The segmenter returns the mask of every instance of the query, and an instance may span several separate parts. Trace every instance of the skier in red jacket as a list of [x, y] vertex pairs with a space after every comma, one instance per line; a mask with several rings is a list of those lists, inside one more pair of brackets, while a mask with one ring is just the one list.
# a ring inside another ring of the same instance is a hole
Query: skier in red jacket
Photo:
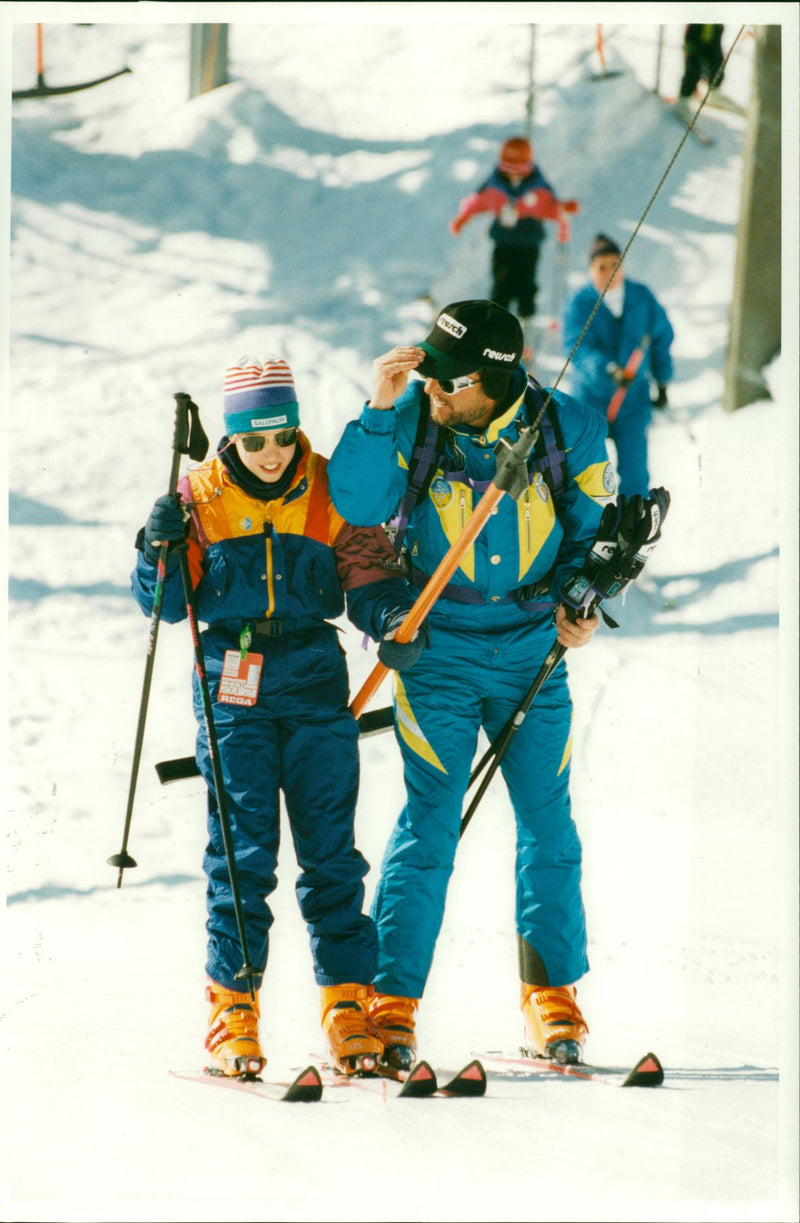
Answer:
[[544, 220], [558, 221], [563, 213], [576, 213], [580, 209], [576, 200], [558, 200], [553, 188], [536, 164], [530, 142], [524, 137], [512, 137], [503, 143], [496, 168], [480, 187], [461, 201], [457, 215], [450, 224], [450, 231], [456, 236], [471, 218], [481, 213], [491, 212], [495, 217], [488, 233], [493, 244], [491, 300], [509, 310], [513, 301], [517, 301], [517, 314], [523, 323], [534, 315], [538, 288], [536, 274], [541, 245], [546, 235]]

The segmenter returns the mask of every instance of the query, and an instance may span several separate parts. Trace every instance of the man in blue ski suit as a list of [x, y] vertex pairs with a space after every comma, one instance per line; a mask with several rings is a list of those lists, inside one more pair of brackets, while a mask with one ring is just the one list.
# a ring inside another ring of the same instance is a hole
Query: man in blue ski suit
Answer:
[[171, 623], [186, 617], [186, 607], [176, 548], [186, 548], [197, 618], [208, 625], [201, 634], [250, 957], [256, 970], [252, 998], [237, 980], [243, 958], [197, 670], [194, 675], [194, 705], [198, 722], [197, 761], [208, 788], [209, 839], [203, 863], [207, 878], [207, 999], [211, 1004], [206, 1045], [210, 1072], [235, 1077], [257, 1074], [265, 1061], [258, 1041], [259, 991], [266, 966], [272, 917], [267, 899], [275, 889], [282, 791], [300, 870], [295, 890], [309, 932], [315, 977], [321, 989], [322, 1022], [332, 1059], [343, 1074], [360, 1070], [365, 1055], [374, 1061], [383, 1048], [366, 1007], [377, 956], [375, 925], [362, 911], [367, 864], [354, 843], [354, 823], [359, 774], [358, 727], [350, 711], [346, 659], [333, 623], [346, 609], [353, 623], [379, 641], [399, 623], [413, 602], [382, 528], [354, 528], [340, 517], [329, 498], [326, 459], [315, 453], [299, 427], [299, 409], [291, 370], [281, 357], [246, 357], [226, 370], [224, 404], [226, 432], [215, 456], [191, 470], [178, 484], [178, 497], [159, 497], [139, 537], [132, 592], [146, 614], [152, 611], [162, 544], [168, 544], [162, 618]]
[[[589, 251], [589, 282], [566, 303], [562, 329], [564, 354], [569, 356], [605, 288], [605, 295], [571, 362], [567, 384], [572, 395], [608, 419], [609, 436], [616, 447], [619, 492], [626, 497], [649, 495], [650, 483], [647, 436], [653, 409], [663, 410], [668, 406], [667, 387], [673, 376], [671, 349], [674, 333], [667, 314], [648, 287], [625, 276], [621, 265], [614, 273], [621, 254], [618, 244], [604, 234], [597, 235]], [[642, 360], [635, 371], [626, 368], [637, 350], [642, 351]], [[650, 379], [656, 383], [656, 396], [651, 399]]]
[[[493, 741], [524, 696], [557, 637], [566, 646], [583, 646], [598, 626], [597, 616], [572, 624], [558, 598], [563, 581], [580, 569], [614, 489], [602, 417], [556, 391], [540, 425], [540, 439], [529, 461], [529, 484], [518, 500], [503, 496], [426, 620], [429, 647], [395, 677], [395, 731], [403, 758], [407, 800], [387, 847], [373, 909], [379, 936], [379, 964], [370, 1012], [380, 1031], [388, 1063], [407, 1068], [416, 1056], [415, 1020], [439, 933], [460, 830], [462, 807], [481, 725]], [[495, 447], [502, 438], [512, 443], [543, 407], [546, 396], [518, 363], [523, 350], [522, 328], [512, 314], [488, 300], [447, 305], [424, 343], [394, 349], [374, 362], [374, 393], [358, 419], [347, 425], [329, 466], [331, 495], [340, 513], [361, 525], [391, 521], [402, 535], [409, 583], [418, 592], [459, 535], [496, 471]], [[545, 1055], [576, 1059], [587, 1029], [576, 1003], [574, 984], [587, 970], [585, 918], [581, 894], [581, 846], [571, 815], [569, 789], [571, 703], [563, 660], [535, 700], [501, 765], [517, 818], [516, 923], [528, 1047]], [[426, 379], [408, 382], [413, 370]]]

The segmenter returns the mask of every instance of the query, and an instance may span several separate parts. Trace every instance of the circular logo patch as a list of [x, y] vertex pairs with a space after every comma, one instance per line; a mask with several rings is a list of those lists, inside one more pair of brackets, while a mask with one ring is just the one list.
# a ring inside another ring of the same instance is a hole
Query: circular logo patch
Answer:
[[438, 509], [442, 510], [450, 504], [453, 498], [453, 489], [451, 484], [440, 475], [432, 481], [430, 488], [430, 495]]
[[253, 524], [251, 519], [245, 516], [239, 520], [238, 527], [243, 531], [248, 531], [252, 529]]
[[616, 482], [615, 471], [611, 463], [607, 463], [603, 473], [603, 483], [604, 491], [609, 495], [613, 495], [616, 488]]
[[548, 486], [541, 472], [537, 472], [534, 477], [533, 486], [536, 493], [543, 502], [547, 503], [550, 495]]

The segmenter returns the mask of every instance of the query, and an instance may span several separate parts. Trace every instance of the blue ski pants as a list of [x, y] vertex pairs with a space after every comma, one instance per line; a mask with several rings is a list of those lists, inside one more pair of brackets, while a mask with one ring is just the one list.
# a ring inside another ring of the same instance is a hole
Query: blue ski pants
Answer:
[[649, 497], [648, 432], [652, 415], [649, 392], [645, 383], [641, 389], [635, 384], [629, 390], [623, 402], [616, 420], [609, 425], [609, 435], [617, 451], [617, 470], [619, 478], [619, 493], [629, 498], [638, 494], [645, 498]]
[[[366, 862], [354, 843], [354, 816], [359, 781], [358, 726], [348, 709], [348, 680], [344, 653], [331, 626], [264, 640], [256, 638], [252, 648], [265, 656], [257, 704], [251, 708], [217, 702], [224, 644], [229, 647], [230, 640], [219, 641], [212, 630], [203, 634], [208, 676], [250, 958], [257, 971], [256, 988], [267, 964], [272, 915], [267, 899], [275, 889], [280, 835], [280, 793], [284, 798], [299, 871], [295, 892], [309, 933], [315, 978], [319, 985], [372, 982], [378, 945], [373, 921], [363, 911]], [[194, 677], [194, 707], [200, 725], [195, 756], [208, 787], [208, 842], [203, 863], [207, 879], [208, 976], [228, 989], [242, 990], [248, 987], [235, 978], [244, 961], [214, 785], [198, 678]]]
[[[372, 912], [378, 927], [379, 963], [374, 986], [382, 992], [419, 998], [424, 991], [444, 913], [447, 889], [456, 854], [465, 795], [481, 725], [493, 741], [531, 685], [555, 637], [553, 627], [526, 624], [480, 633], [459, 629], [438, 611], [430, 623], [431, 643], [413, 667], [395, 677], [395, 726], [404, 764], [406, 802], [387, 846]], [[539, 955], [553, 986], [573, 983], [587, 971], [585, 916], [581, 894], [581, 845], [571, 814], [569, 787], [571, 704], [563, 661], [539, 692], [501, 765], [516, 820], [516, 929]], [[475, 879], [476, 905], [487, 881]], [[466, 835], [482, 835], [473, 824]]]

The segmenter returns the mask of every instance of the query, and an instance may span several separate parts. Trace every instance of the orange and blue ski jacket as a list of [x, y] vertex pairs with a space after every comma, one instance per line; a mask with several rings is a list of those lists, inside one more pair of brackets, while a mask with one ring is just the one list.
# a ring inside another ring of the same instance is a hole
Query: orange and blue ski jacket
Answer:
[[[184, 476], [178, 487], [180, 498], [192, 508], [187, 546], [197, 617], [229, 637], [235, 646], [247, 622], [271, 620], [281, 634], [318, 625], [347, 613], [356, 626], [379, 641], [388, 618], [411, 607], [412, 600], [399, 574], [393, 550], [382, 528], [353, 527], [337, 513], [328, 493], [327, 460], [313, 451], [306, 437], [299, 432], [300, 457], [291, 484], [283, 494], [263, 501], [239, 485], [219, 453]], [[170, 624], [185, 618], [186, 608], [176, 556], [170, 554], [161, 615]], [[140, 551], [132, 578], [134, 595], [145, 613], [151, 613], [157, 572]]]

